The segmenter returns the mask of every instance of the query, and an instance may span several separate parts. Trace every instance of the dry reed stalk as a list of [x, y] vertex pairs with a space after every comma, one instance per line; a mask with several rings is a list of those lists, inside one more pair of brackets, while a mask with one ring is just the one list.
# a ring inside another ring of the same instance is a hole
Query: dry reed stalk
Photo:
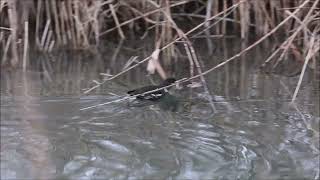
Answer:
[[68, 2], [67, 0], [67, 15], [69, 18], [69, 22], [71, 37], [72, 43], [74, 47], [77, 47], [77, 43], [76, 39], [77, 41], [75, 30], [76, 29], [75, 24], [73, 19], [73, 15], [72, 13], [73, 9], [72, 7], [72, 3], [74, 3], [74, 1], [73, 0], [69, 0]]
[[[265, 67], [267, 64], [268, 63], [274, 58], [272, 57], [276, 57], [274, 56], [278, 54], [276, 53], [279, 53], [281, 49], [279, 48], [277, 48], [265, 61], [261, 66], [261, 67]], [[281, 46], [286, 43], [286, 42], [287, 41], [283, 42]]]
[[99, 13], [102, 8], [103, 4], [106, 4], [99, 1], [93, 1], [95, 2], [93, 14], [92, 21], [92, 26], [94, 31], [95, 37], [95, 41], [96, 45], [99, 45], [100, 43], [99, 39], [100, 33], [99, 17]]
[[[275, 68], [283, 59], [285, 55], [286, 55], [289, 48], [292, 44], [294, 40], [300, 31], [309, 23], [312, 18], [310, 18], [311, 15], [313, 11], [316, 7], [317, 3], [318, 5], [319, 0], [316, 0], [311, 8], [308, 12], [304, 19], [301, 23], [301, 24], [295, 31], [286, 41], [286, 43], [283, 49], [282, 53], [275, 64], [274, 64], [273, 68]], [[290, 16], [293, 17], [297, 18], [294, 13], [290, 13]]]
[[[309, 34], [313, 34], [312, 33], [308, 28], [306, 25], [313, 20], [314, 17], [311, 17], [309, 22], [307, 23], [303, 23], [297, 16], [293, 15], [292, 14], [290, 11], [286, 10], [284, 12], [288, 15], [292, 15], [294, 19], [295, 21], [296, 19], [296, 23], [295, 24], [303, 26], [302, 29], [303, 27], [304, 32], [308, 32], [306, 33], [308, 34], [304, 34], [305, 38], [304, 37], [304, 44], [307, 44], [308, 41], [305, 41], [307, 39], [308, 35], [309, 32]], [[297, 29], [297, 28], [298, 27], [294, 28]]]
[[81, 21], [79, 17], [80, 16], [75, 16], [75, 20], [78, 34], [78, 43], [80, 43], [79, 46], [85, 47], [89, 47], [89, 41], [86, 34], [86, 28], [85, 26]]
[[[214, 0], [213, 3], [213, 11], [212, 15], [220, 14], [219, 13], [219, 1]], [[221, 34], [220, 27], [219, 26], [215, 26], [214, 30], [215, 34]], [[236, 4], [235, 2], [234, 4]]]
[[28, 39], [29, 39], [28, 35], [29, 37], [28, 33], [29, 35], [28, 24], [29, 24], [27, 20], [24, 25], [25, 25], [24, 28], [25, 26], [24, 31], [24, 44], [23, 59], [23, 72], [27, 71], [26, 70], [28, 53], [28, 45], [29, 43]]
[[[255, 20], [256, 29], [256, 33], [259, 34], [260, 37], [263, 27], [264, 26], [260, 23], [264, 23], [264, 21], [265, 23], [264, 18], [261, 12], [259, 11], [253, 11]], [[260, 9], [260, 7], [261, 1], [253, 1], [252, 4], [253, 4], [253, 8], [256, 9]], [[263, 1], [262, 3], [264, 3]]]
[[[190, 71], [190, 76], [194, 76], [194, 63], [190, 50], [188, 46], [188, 42], [187, 44], [185, 41], [183, 42], [184, 48], [185, 50], [188, 58], [189, 64], [189, 69], [190, 67], [189, 73]], [[183, 37], [181, 36], [180, 36], [181, 38]]]
[[240, 28], [241, 32], [241, 38], [244, 39], [248, 37], [247, 35], [248, 31], [248, 25], [250, 21], [249, 10], [249, 2], [247, 1], [245, 2], [240, 4], [239, 10], [240, 16], [241, 25], [240, 23], [241, 30]]
[[119, 36], [120, 34], [121, 39], [125, 39], [124, 33], [123, 32], [120, 26], [120, 24], [118, 18], [114, 9], [113, 3], [112, 5], [110, 2], [109, 7], [110, 9], [113, 17], [116, 24], [116, 26], [118, 30]]
[[65, 2], [63, 0], [61, 3], [61, 16], [64, 18], [62, 18], [65, 25], [66, 38], [68, 42], [72, 40], [71, 33], [71, 24], [69, 23], [69, 19], [67, 11]]
[[[291, 104], [292, 107], [297, 111], [304, 123], [306, 129], [308, 129], [313, 131], [312, 127], [308, 121], [305, 116], [301, 111], [296, 104]], [[280, 79], [280, 83], [283, 87], [283, 88], [288, 94], [292, 94], [292, 93], [289, 88], [290, 87], [286, 86], [284, 82]]]
[[[81, 108], [80, 107], [80, 111], [86, 110], [101, 106], [111, 104], [112, 103], [124, 101], [128, 99], [133, 98], [133, 96], [129, 97], [130, 96], [126, 96], [123, 98], [119, 99], [112, 101], [111, 101], [104, 103], [99, 104], [87, 107]], [[135, 95], [134, 97], [136, 97]]]
[[16, 4], [16, 0], [11, 0], [9, 1], [8, 2], [8, 10], [9, 20], [10, 28], [12, 29], [11, 34], [12, 35], [11, 38], [12, 44], [11, 42], [11, 47], [12, 57], [11, 64], [14, 68], [18, 63], [19, 56], [18, 54], [17, 37], [17, 30], [18, 26], [17, 22], [17, 13]]
[[[219, 15], [223, 14], [223, 17], [221, 18], [216, 17], [214, 18], [211, 17], [211, 19], [209, 21], [214, 19], [218, 19], [217, 21], [212, 24], [208, 27], [204, 27], [206, 28], [201, 31], [193, 35], [191, 38], [195, 38], [200, 36], [198, 35], [201, 34], [207, 30], [208, 29], [216, 25], [217, 24], [218, 24], [223, 20], [225, 20], [225, 17], [229, 15], [233, 12], [235, 11], [237, 6], [233, 6], [235, 7], [231, 7], [227, 9], [221, 13], [221, 12], [216, 15], [216, 16]], [[206, 18], [205, 22], [209, 20], [207, 20]]]
[[97, 1], [93, 1], [95, 2], [93, 7], [92, 18], [91, 16], [92, 21], [91, 25], [94, 32], [95, 42], [97, 47], [100, 43], [100, 26], [101, 22], [100, 24], [99, 14], [102, 9], [103, 5], [106, 4], [111, 4], [110, 1], [109, 1], [102, 3], [102, 1], [101, 0]]
[[[122, 70], [124, 70], [131, 66], [132, 63], [137, 62], [137, 60], [138, 56], [135, 56], [131, 57], [123, 67]], [[108, 77], [113, 76], [105, 73], [100, 73], [101, 75], [108, 76]]]
[[39, 35], [41, 20], [41, 11], [42, 3], [43, 1], [41, 0], [39, 1], [38, 1], [37, 5], [36, 20], [35, 35], [35, 41], [37, 46], [40, 47], [41, 47], [40, 38], [39, 40], [40, 34]]
[[51, 10], [50, 5], [50, 1], [52, 0], [46, 0], [44, 1], [46, 10], [45, 14], [46, 12], [46, 18], [47, 20], [51, 20], [51, 12], [50, 8]]
[[10, 34], [7, 39], [7, 40], [4, 50], [1, 62], [2, 65], [4, 65], [7, 60], [7, 55], [10, 45], [10, 44], [12, 40], [10, 39], [12, 39], [12, 35]]
[[[266, 33], [270, 30], [270, 27], [274, 27], [273, 21], [269, 15], [269, 14], [266, 8], [266, 2], [260, 1], [254, 1], [254, 8], [256, 28], [256, 33], [260, 36]], [[258, 11], [259, 10], [261, 11]]]
[[[221, 63], [205, 71], [200, 75], [197, 75], [188, 79], [189, 80], [197, 78], [201, 76], [201, 75], [205, 75], [209, 73], [218, 68], [223, 66], [231, 61], [232, 61], [244, 54], [248, 51], [252, 49], [262, 42], [274, 33], [282, 26], [292, 18], [292, 16], [298, 13], [300, 9], [310, 2], [310, 0], [306, 0], [301, 4], [297, 8], [292, 14], [293, 15], [288, 16], [269, 32], [259, 39], [249, 46], [233, 56]], [[317, 3], [320, 0], [316, 0]]]
[[78, 43], [80, 43], [79, 46], [86, 47], [90, 46], [89, 45], [89, 42], [87, 38], [84, 25], [82, 24], [78, 17], [75, 17], [76, 25], [77, 23], [77, 29], [80, 31], [78, 31], [80, 36], [79, 37]]
[[[218, 112], [217, 111], [215, 105], [214, 106], [212, 95], [211, 95], [205, 79], [204, 76], [200, 76], [200, 79], [202, 83], [204, 90], [207, 95], [209, 104], [211, 105], [213, 112], [214, 113]], [[202, 70], [198, 59], [197, 57], [194, 49], [193, 46], [189, 45], [189, 48], [191, 52], [193, 59], [193, 60], [195, 63], [196, 69], [197, 67], [198, 74], [202, 74]], [[188, 39], [189, 44], [191, 43]]]
[[63, 6], [62, 12], [64, 16], [67, 36], [68, 42], [68, 44], [72, 45], [76, 48], [77, 47], [76, 44], [74, 30], [75, 29], [73, 21], [72, 9], [71, 9], [71, 13], [69, 10], [69, 5], [72, 1], [67, 1], [63, 3], [62, 8]]
[[[229, 92], [231, 83], [230, 80], [230, 75], [232, 71], [230, 69], [230, 64], [227, 64], [224, 68], [224, 74], [222, 70], [220, 74], [218, 71], [216, 76], [214, 77], [217, 79], [219, 79], [219, 81], [214, 85], [218, 87], [223, 87], [224, 85], [224, 90], [226, 97], [229, 97]], [[229, 52], [229, 48], [227, 48], [227, 46], [226, 39], [222, 39], [221, 48], [224, 49], [223, 52], [223, 59], [227, 59], [228, 57]], [[220, 80], [221, 78], [222, 80], [221, 82]], [[223, 82], [225, 83], [220, 83]]]
[[[309, 49], [305, 59], [305, 61], [300, 75], [298, 83], [294, 92], [293, 99], [292, 97], [291, 103], [294, 103], [295, 100], [299, 91], [304, 75], [305, 71], [310, 59], [317, 53], [319, 53], [320, 47], [319, 42], [320, 44], [320, 40], [316, 40], [316, 33], [312, 33], [314, 34], [311, 36]], [[315, 6], [314, 5], [311, 9], [315, 8]], [[317, 2], [316, 0], [315, 3]], [[315, 44], [316, 43], [318, 44]]]
[[45, 52], [48, 52], [50, 42], [52, 38], [53, 32], [54, 31], [50, 30], [48, 35], [45, 41], [43, 49]]
[[[158, 24], [160, 23], [159, 20], [153, 20], [143, 15], [145, 14], [136, 8], [129, 5], [131, 4], [129, 4], [123, 1], [121, 1], [121, 5], [125, 6], [131, 10], [131, 12], [132, 10], [134, 14], [137, 14], [137, 16], [143, 16], [142, 18], [144, 19], [148, 26], [148, 23], [154, 24]], [[146, 2], [148, 1], [143, 1]]]
[[113, 54], [111, 59], [111, 63], [109, 64], [114, 65], [114, 63], [116, 63], [117, 58], [120, 51], [122, 47], [124, 40], [120, 40], [120, 41], [117, 46], [116, 49]]
[[49, 28], [51, 21], [49, 20], [47, 20], [44, 31], [42, 35], [40, 43], [40, 48], [39, 46], [40, 50], [44, 50], [45, 40], [46, 40], [49, 29]]
[[60, 12], [59, 10], [59, 15], [61, 22], [60, 20], [61, 25], [60, 23], [61, 30], [62, 44], [65, 45], [67, 44], [67, 39], [66, 35], [67, 31], [65, 25], [65, 23], [64, 14], [62, 10], [63, 8], [63, 3], [65, 2], [61, 2], [59, 3], [58, 1], [58, 5]]
[[[171, 24], [169, 21], [165, 21], [165, 23], [162, 27], [162, 31], [165, 33], [162, 33], [161, 43], [164, 44], [166, 44], [170, 42], [173, 38], [173, 36]], [[167, 65], [171, 64], [171, 59], [174, 55], [174, 46], [171, 46], [171, 47], [167, 49], [163, 52], [166, 58], [164, 60], [164, 64]], [[163, 5], [160, 5], [165, 7], [162, 11], [166, 12], [166, 14], [172, 18], [170, 7], [170, 5], [169, 0], [164, 0], [166, 1], [162, 1]]]
[[53, 48], [55, 44], [55, 42], [56, 41], [52, 40], [49, 46], [48, 51], [49, 53], [52, 52]]
[[[180, 17], [185, 16], [195, 18], [200, 18], [205, 19], [206, 17], [206, 15], [193, 14], [185, 13], [172, 13], [173, 16]], [[223, 17], [222, 18], [218, 17], [214, 19], [221, 20], [223, 20], [227, 22], [231, 22], [235, 23], [240, 24], [240, 21], [237, 21], [235, 17], [235, 19], [230, 18], [226, 18], [227, 16], [231, 14], [231, 13], [226, 11], [223, 15]], [[248, 26], [255, 27], [255, 25], [251, 23], [247, 25], [250, 25]], [[210, 29], [212, 26], [213, 25], [210, 25]], [[232, 14], [236, 14], [235, 12]]]
[[[279, 4], [279, 1], [276, 1], [270, 0], [268, 1], [270, 6], [270, 10], [271, 18], [274, 24], [277, 24], [278, 22], [278, 18], [279, 20], [278, 14], [277, 7], [281, 7], [277, 4]], [[273, 25], [272, 28], [274, 27]]]
[[[1, 40], [4, 39], [4, 32], [0, 32], [0, 42], [4, 44], [4, 41]], [[0, 28], [1, 30], [1, 26]]]
[[82, 18], [77, 19], [79, 23], [81, 32], [82, 38], [81, 46], [85, 47], [89, 47], [89, 38], [88, 40], [89, 30], [90, 26], [88, 26], [88, 22], [90, 21], [90, 17], [89, 16], [91, 11], [89, 5], [86, 1], [81, 1], [81, 6], [84, 7], [80, 12], [79, 10], [80, 14], [81, 12], [80, 17], [82, 16], [84, 18], [80, 19]]
[[[227, 26], [226, 28], [227, 23], [226, 25], [226, 21], [227, 20], [223, 19], [222, 24], [222, 34], [226, 34], [227, 32], [226, 33]], [[222, 1], [223, 5], [223, 12], [224, 12], [223, 16], [226, 17], [228, 17], [224, 14], [227, 12], [225, 11], [227, 8], [227, 1], [225, 0]]]
[[[219, 16], [225, 13], [224, 12], [223, 10], [222, 12], [220, 12], [213, 16], [203, 22], [192, 28], [192, 29], [185, 33], [186, 37], [187, 36], [195, 31], [201, 27], [208, 21], [210, 21], [217, 18]], [[224, 11], [232, 11], [236, 8], [240, 6], [239, 5], [245, 2], [247, 0], [240, 0], [239, 2], [231, 6], [227, 9]], [[179, 37], [175, 39], [175, 40], [168, 44], [162, 47], [162, 49], [164, 49], [182, 39], [180, 38], [182, 37]], [[211, 26], [215, 24], [217, 23], [212, 24]], [[227, 12], [226, 14], [228, 14]]]
[[78, 19], [79, 19], [79, 0], [74, 0], [74, 13], [75, 27], [76, 39], [77, 45], [80, 45], [81, 43], [81, 38], [80, 29], [79, 27], [81, 24]]
[[[160, 8], [159, 8], [155, 10], [153, 10], [143, 14], [143, 15], [135, 17], [129, 20], [125, 21], [120, 24], [119, 23], [119, 27], [123, 26], [133, 22], [134, 21], [150, 15], [158, 12], [162, 9], [166, 7], [162, 7]], [[171, 5], [170, 4], [170, 8], [185, 4], [191, 1], [182, 1], [180, 2], [175, 3]], [[108, 33], [118, 28], [118, 27], [114, 27], [112, 28], [111, 28], [107, 30], [100, 33], [100, 36], [106, 35]]]
[[[290, 7], [290, 3], [292, 2], [287, 1], [283, 1], [282, 3], [283, 5], [281, 9], [285, 9], [289, 7]], [[291, 24], [293, 23], [289, 23], [284, 25], [285, 28], [284, 29], [290, 30], [291, 28]], [[290, 31], [285, 31], [286, 36], [289, 36]]]
[[[157, 47], [158, 39], [160, 36], [161, 38], [163, 32], [160, 33], [160, 26], [157, 24], [155, 24], [155, 34], [154, 39], [155, 37], [154, 43], [155, 41], [155, 47]], [[156, 22], [159, 22], [160, 20], [161, 15], [160, 11], [158, 12], [157, 13], [153, 15]], [[144, 2], [147, 3], [147, 1]]]
[[208, 0], [206, 8], [206, 13], [205, 20], [206, 18], [205, 29], [206, 27], [205, 33], [207, 37], [206, 40], [207, 40], [207, 44], [209, 52], [209, 55], [212, 55], [213, 45], [211, 39], [208, 37], [212, 34], [211, 33], [209, 29], [210, 25], [210, 21], [207, 20], [211, 17], [212, 8], [213, 4], [213, 0]]
[[55, 29], [55, 33], [58, 44], [62, 42], [61, 34], [60, 29], [59, 17], [57, 7], [57, 5], [55, 0], [51, 0], [51, 5], [54, 19]]
[[266, 33], [272, 28], [275, 26], [274, 20], [271, 18], [269, 14], [265, 4], [261, 5], [261, 8], [263, 12], [264, 17], [265, 15], [265, 19], [266, 19], [264, 24], [262, 24], [264, 28], [262, 30], [262, 35]]
[[2, 54], [4, 49], [6, 45], [6, 39], [5, 41], [6, 38], [4, 34], [4, 32], [0, 32], [0, 54]]

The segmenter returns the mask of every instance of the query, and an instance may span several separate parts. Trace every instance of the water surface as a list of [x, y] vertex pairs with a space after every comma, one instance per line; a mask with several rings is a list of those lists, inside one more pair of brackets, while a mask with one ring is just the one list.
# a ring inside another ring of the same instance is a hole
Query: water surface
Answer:
[[[81, 108], [119, 99], [128, 89], [151, 83], [146, 74], [144, 65], [135, 69], [120, 77], [105, 84], [87, 95], [83, 95], [84, 89], [94, 86], [93, 80], [101, 80], [100, 72], [114, 74], [120, 71], [130, 57], [138, 54], [141, 57], [151, 51], [135, 51], [125, 48], [125, 43], [117, 55], [113, 47], [109, 53], [100, 55], [62, 52], [49, 57], [37, 56], [38, 60], [33, 63], [29, 72], [1, 72], [1, 179], [112, 179], [278, 179], [319, 179], [319, 83], [310, 71], [304, 80], [295, 106], [289, 105], [299, 77], [289, 77], [281, 75], [263, 73], [256, 68], [259, 63], [250, 61], [250, 59], [265, 58], [264, 48], [256, 49], [241, 60], [229, 64], [207, 75], [206, 80], [218, 112], [214, 113], [208, 101], [208, 95], [204, 92], [203, 87], [176, 89], [160, 102], [148, 104], [125, 101], [110, 104], [82, 111]], [[206, 69], [237, 52], [237, 48], [229, 48], [229, 51], [222, 51], [210, 56], [202, 52], [201, 60]], [[174, 72], [177, 78], [188, 77], [188, 67]], [[188, 65], [184, 57], [180, 57], [181, 62], [176, 68]], [[115, 60], [105, 62], [108, 58]]]

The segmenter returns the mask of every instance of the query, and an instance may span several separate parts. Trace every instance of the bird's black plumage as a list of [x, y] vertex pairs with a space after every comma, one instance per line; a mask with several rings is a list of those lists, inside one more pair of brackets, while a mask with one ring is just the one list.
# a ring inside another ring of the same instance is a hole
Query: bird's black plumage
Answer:
[[[131, 96], [137, 95], [136, 98], [142, 100], [147, 100], [154, 101], [158, 100], [164, 96], [167, 92], [167, 90], [165, 89], [158, 90], [153, 92], [147, 93], [145, 92], [151, 91], [168, 86], [176, 82], [175, 78], [169, 78], [165, 80], [159, 85], [154, 85], [146, 86], [132, 90], [128, 91], [127, 93]], [[138, 94], [140, 94], [142, 95], [138, 95]], [[147, 94], [142, 94], [145, 93]]]

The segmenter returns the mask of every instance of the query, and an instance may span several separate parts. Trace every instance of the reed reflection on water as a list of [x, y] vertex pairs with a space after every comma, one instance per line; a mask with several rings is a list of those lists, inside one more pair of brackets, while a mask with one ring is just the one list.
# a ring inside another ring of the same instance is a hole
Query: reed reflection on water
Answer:
[[[79, 112], [80, 108], [115, 100], [124, 95], [128, 89], [151, 83], [145, 75], [145, 66], [141, 66], [101, 86], [87, 96], [83, 96], [82, 91], [95, 85], [91, 80], [102, 80], [100, 73], [114, 74], [120, 71], [130, 57], [138, 53], [124, 48], [117, 54], [107, 51], [101, 54], [61, 52], [51, 56], [44, 56], [33, 55], [39, 59], [29, 66], [31, 71], [25, 73], [19, 72], [2, 72], [1, 77], [1, 179], [14, 179], [25, 178], [48, 179], [53, 178], [78, 179], [82, 178], [99, 179], [113, 178], [118, 179], [163, 179], [167, 178], [182, 179], [261, 179], [267, 177], [271, 179], [284, 179], [301, 178], [316, 179], [319, 175], [319, 83], [311, 72], [302, 85], [295, 107], [289, 106], [298, 78], [262, 73], [256, 69], [256, 64], [252, 64], [248, 58], [264, 58], [263, 48], [258, 48], [250, 54], [213, 72], [206, 76], [209, 89], [219, 113], [213, 114], [202, 87], [177, 89], [158, 103], [140, 104], [130, 101], [115, 103]], [[224, 59], [234, 53], [235, 48], [224, 48], [227, 49], [209, 57], [201, 56], [205, 67], [211, 67], [220, 59]], [[177, 77], [185, 77], [189, 74], [183, 67], [186, 58], [182, 57], [173, 74]], [[116, 60], [103, 61], [109, 57]], [[148, 52], [139, 52], [141, 56]]]

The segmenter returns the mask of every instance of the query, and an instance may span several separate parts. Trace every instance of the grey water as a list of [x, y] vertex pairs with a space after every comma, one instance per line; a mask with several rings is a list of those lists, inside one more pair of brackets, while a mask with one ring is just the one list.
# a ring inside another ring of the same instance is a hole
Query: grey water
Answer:
[[[31, 54], [33, 62], [28, 65], [28, 72], [17, 71], [11, 72], [1, 70], [1, 179], [179, 179], [219, 179], [223, 180], [246, 179], [319, 179], [319, 81], [311, 71], [306, 74], [294, 105], [290, 104], [299, 76], [287, 76], [282, 73], [264, 73], [257, 68], [269, 54], [265, 50], [271, 47], [270, 43], [257, 48], [236, 60], [210, 73], [205, 76], [209, 90], [209, 94], [205, 92], [202, 86], [190, 88], [185, 83], [182, 89], [172, 89], [169, 95], [158, 102], [150, 103], [143, 103], [130, 100], [117, 102], [81, 111], [82, 108], [116, 100], [124, 96], [129, 89], [161, 81], [157, 75], [146, 76], [146, 63], [104, 84], [87, 94], [82, 92], [96, 85], [93, 80], [100, 81], [105, 77], [99, 73], [116, 74], [122, 71], [127, 61], [133, 56], [138, 56], [138, 61], [151, 54], [152, 50], [148, 45], [136, 44], [140, 49], [132, 48], [132, 44], [126, 43], [105, 48], [103, 52], [57, 51], [50, 55]], [[208, 69], [238, 52], [240, 47], [239, 43], [229, 40], [224, 47], [220, 47], [210, 56], [201, 45], [197, 46], [203, 70]], [[183, 56], [178, 56], [174, 66], [166, 66], [166, 70], [178, 79], [190, 76], [188, 60]], [[213, 112], [208, 96], [212, 97], [217, 111]]]

